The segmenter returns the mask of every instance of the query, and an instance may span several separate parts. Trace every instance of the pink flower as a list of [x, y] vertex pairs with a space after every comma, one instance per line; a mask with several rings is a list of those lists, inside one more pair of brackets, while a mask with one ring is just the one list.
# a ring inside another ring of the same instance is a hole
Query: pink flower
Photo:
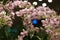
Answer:
[[48, 25], [46, 21], [47, 20], [41, 20], [41, 21], [43, 24], [43, 26], [47, 26]]
[[14, 1], [14, 5], [17, 6], [18, 5], [18, 1]]
[[21, 32], [20, 35], [23, 36], [24, 34], [24, 32]]
[[22, 15], [21, 10], [20, 12], [18, 11], [17, 10], [16, 15], [19, 17], [23, 16]]
[[27, 13], [27, 9], [22, 9], [24, 10], [20, 10], [20, 11], [22, 14], [26, 14]]
[[0, 3], [0, 13], [3, 9], [3, 7]]
[[12, 25], [12, 21], [8, 21], [7, 24], [10, 28]]
[[53, 31], [49, 29], [45, 31], [49, 34], [52, 34], [53, 32]]
[[44, 9], [47, 13], [47, 11], [51, 11], [52, 10], [48, 7], [44, 7]]
[[18, 0], [12, 0], [15, 1], [20, 1]]
[[56, 25], [60, 25], [60, 21], [56, 21], [55, 23]]
[[41, 12], [45, 11], [44, 8], [45, 7], [40, 6], [36, 8], [38, 11], [43, 11]]
[[11, 27], [13, 23], [12, 22], [12, 18], [11, 20], [10, 16], [6, 16], [5, 14], [4, 19], [6, 23], [6, 26], [7, 24], [10, 28]]
[[12, 11], [10, 14], [13, 19], [16, 19], [14, 18], [15, 14], [15, 13]]
[[12, 11], [10, 14], [14, 16], [16, 14]]
[[17, 6], [21, 4], [23, 2], [21, 1], [17, 1], [19, 0], [13, 2], [15, 6]]
[[27, 1], [23, 1], [22, 4], [24, 6], [25, 6], [29, 3]]
[[18, 40], [23, 40], [23, 37], [22, 36], [18, 36]]
[[28, 36], [28, 31], [25, 31], [24, 29], [24, 31], [20, 33], [20, 37], [21, 35], [24, 39], [25, 36]]
[[28, 31], [24, 31], [24, 33], [27, 37], [28, 35]]
[[42, 11], [38, 11], [38, 15], [41, 16], [43, 16], [43, 12]]
[[50, 24], [54, 25], [54, 21], [50, 19]]
[[9, 11], [10, 10], [14, 9], [14, 4], [13, 3], [9, 3], [8, 6]]

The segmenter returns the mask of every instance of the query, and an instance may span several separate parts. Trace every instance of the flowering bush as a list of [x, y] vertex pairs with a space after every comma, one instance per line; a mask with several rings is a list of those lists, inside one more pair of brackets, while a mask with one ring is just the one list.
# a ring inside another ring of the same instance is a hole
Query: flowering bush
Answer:
[[4, 5], [4, 1], [1, 1], [0, 6], [0, 32], [1, 30], [0, 35], [0, 39], [2, 40], [6, 40], [4, 39], [9, 40], [58, 40], [56, 39], [60, 40], [59, 38], [60, 36], [59, 37], [60, 33], [60, 15], [58, 16], [55, 11], [49, 8], [50, 7], [45, 7], [39, 6], [35, 8], [31, 3], [27, 1], [17, 0], [10, 1], [8, 0]]

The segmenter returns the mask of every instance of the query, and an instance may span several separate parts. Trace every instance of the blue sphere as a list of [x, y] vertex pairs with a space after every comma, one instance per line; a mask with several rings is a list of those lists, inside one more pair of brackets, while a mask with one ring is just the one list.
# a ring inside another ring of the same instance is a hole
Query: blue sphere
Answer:
[[37, 25], [38, 24], [38, 20], [37, 19], [33, 19], [32, 22], [32, 24]]

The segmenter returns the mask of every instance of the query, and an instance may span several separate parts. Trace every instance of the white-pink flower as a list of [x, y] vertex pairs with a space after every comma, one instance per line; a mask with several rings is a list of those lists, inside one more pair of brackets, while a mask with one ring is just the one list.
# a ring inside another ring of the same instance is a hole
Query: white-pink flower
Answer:
[[2, 5], [0, 3], [0, 12], [4, 10]]

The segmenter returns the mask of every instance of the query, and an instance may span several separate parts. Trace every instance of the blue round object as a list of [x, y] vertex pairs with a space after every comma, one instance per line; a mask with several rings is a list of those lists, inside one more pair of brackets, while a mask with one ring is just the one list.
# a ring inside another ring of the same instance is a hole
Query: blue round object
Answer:
[[38, 20], [37, 19], [33, 19], [32, 22], [32, 24], [37, 25], [38, 24]]

